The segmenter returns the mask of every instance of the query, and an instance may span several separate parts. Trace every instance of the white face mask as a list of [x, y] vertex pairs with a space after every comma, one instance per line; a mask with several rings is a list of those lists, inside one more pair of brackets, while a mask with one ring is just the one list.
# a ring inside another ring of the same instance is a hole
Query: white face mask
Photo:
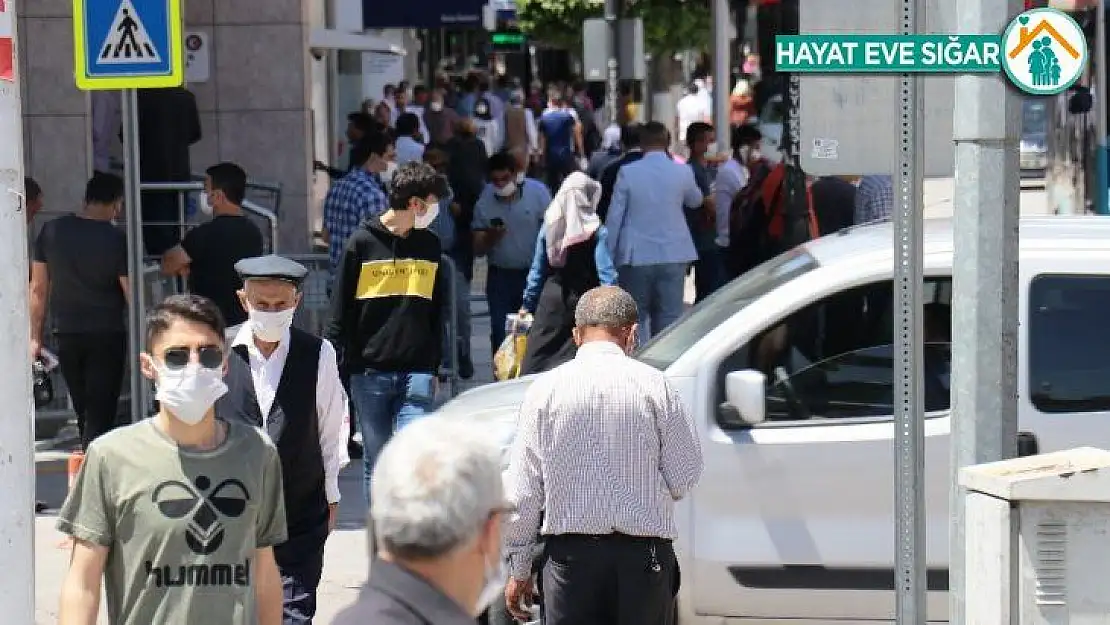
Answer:
[[518, 185], [522, 185], [524, 182], [526, 177], [524, 172], [521, 172], [516, 175], [515, 183]]
[[191, 363], [184, 368], [177, 370], [170, 370], [162, 366], [157, 367], [158, 378], [155, 399], [166, 406], [170, 414], [180, 421], [188, 425], [194, 425], [200, 422], [216, 401], [228, 392], [228, 388], [223, 379], [223, 369], [210, 369], [202, 367], [196, 363]]
[[503, 596], [508, 577], [507, 565], [499, 558], [500, 566], [487, 562], [484, 573], [484, 585], [478, 597], [474, 613], [475, 617], [479, 616], [495, 602]]
[[280, 341], [292, 324], [296, 310], [295, 306], [285, 310], [274, 312], [259, 311], [252, 308], [249, 312], [249, 321], [252, 332], [255, 337], [262, 341], [271, 343]]
[[497, 196], [503, 198], [508, 198], [513, 196], [517, 191], [517, 185], [515, 181], [511, 181], [504, 186], [499, 188], [495, 187], [494, 191]]
[[213, 208], [210, 203], [210, 198], [207, 193], [202, 191], [199, 195], [198, 200], [198, 208], [200, 212], [206, 215], [211, 215], [213, 212]]
[[419, 229], [426, 229], [430, 227], [439, 214], [439, 208], [438, 203], [428, 203], [426, 206], [426, 212], [422, 215], [416, 217], [414, 221], [414, 228]]
[[434, 112], [439, 112], [443, 110], [444, 106], [443, 102], [438, 101], [434, 101], [429, 104], [429, 108]]

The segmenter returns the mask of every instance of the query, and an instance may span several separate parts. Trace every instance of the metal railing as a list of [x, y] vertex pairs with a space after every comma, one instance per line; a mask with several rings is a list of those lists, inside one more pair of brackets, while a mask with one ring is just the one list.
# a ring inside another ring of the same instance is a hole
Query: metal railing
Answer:
[[[199, 200], [199, 194], [204, 191], [204, 182], [177, 182], [141, 183], [140, 190], [144, 192], [165, 193], [175, 193], [178, 209], [178, 221], [170, 223], [164, 222], [150, 222], [144, 221], [144, 225], [172, 225], [179, 228], [179, 235], [182, 239], [189, 228], [202, 222], [193, 221], [190, 208]], [[276, 207], [272, 210], [263, 206], [247, 198], [242, 202], [241, 206], [245, 212], [265, 221], [267, 225], [268, 245], [269, 251], [275, 252], [279, 249], [278, 242], [278, 219]], [[280, 202], [280, 186], [277, 191], [276, 199]]]

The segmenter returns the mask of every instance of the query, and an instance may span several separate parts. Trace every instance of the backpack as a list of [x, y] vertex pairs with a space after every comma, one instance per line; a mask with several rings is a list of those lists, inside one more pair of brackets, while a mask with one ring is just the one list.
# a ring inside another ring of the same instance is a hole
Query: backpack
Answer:
[[[751, 165], [751, 175], [747, 184], [735, 197], [730, 208], [730, 242], [726, 265], [730, 278], [738, 276], [781, 253], [789, 247], [786, 240], [785, 182], [787, 167], [783, 164], [772, 166], [762, 160]], [[811, 194], [807, 184], [806, 193], [808, 239], [817, 238], [818, 232]]]

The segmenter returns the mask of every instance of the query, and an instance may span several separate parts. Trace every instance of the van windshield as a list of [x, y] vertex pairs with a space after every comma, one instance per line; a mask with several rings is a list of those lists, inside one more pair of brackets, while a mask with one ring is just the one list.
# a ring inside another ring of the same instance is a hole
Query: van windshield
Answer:
[[774, 258], [751, 270], [719, 289], [687, 312], [673, 324], [645, 345], [636, 356], [640, 361], [660, 370], [666, 370], [700, 339], [754, 301], [796, 278], [818, 267], [817, 261], [801, 247]]

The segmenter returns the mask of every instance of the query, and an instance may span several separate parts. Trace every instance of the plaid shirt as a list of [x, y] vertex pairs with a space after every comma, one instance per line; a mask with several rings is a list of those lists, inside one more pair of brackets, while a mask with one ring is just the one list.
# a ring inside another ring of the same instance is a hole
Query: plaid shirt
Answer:
[[347, 241], [366, 218], [380, 215], [388, 209], [388, 203], [386, 194], [378, 178], [361, 168], [352, 171], [332, 185], [325, 200], [323, 222], [329, 237], [329, 255], [333, 273], [341, 261]]
[[894, 203], [892, 178], [888, 175], [870, 175], [861, 177], [856, 194], [854, 212], [854, 223], [858, 225], [890, 217], [892, 215]]

